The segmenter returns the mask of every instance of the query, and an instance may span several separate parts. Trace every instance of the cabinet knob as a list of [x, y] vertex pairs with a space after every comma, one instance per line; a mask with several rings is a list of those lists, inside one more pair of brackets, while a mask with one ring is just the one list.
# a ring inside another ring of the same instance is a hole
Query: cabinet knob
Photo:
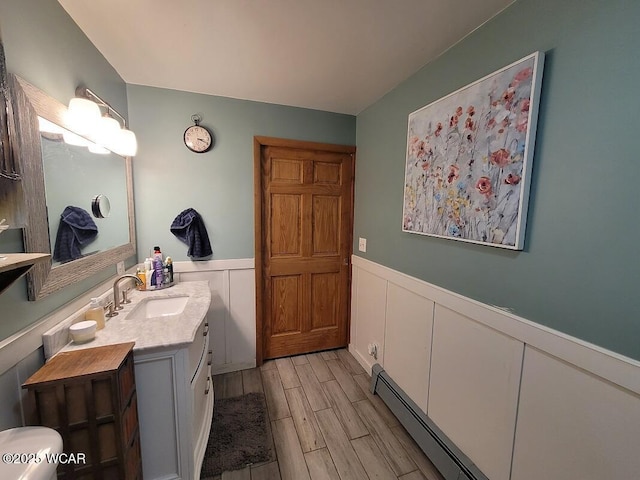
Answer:
[[211, 377], [207, 377], [207, 385], [204, 394], [207, 396], [210, 390]]
[[209, 359], [207, 365], [210, 366], [212, 365], [212, 354], [213, 354], [212, 350], [210, 350], [208, 351]]
[[209, 328], [209, 324], [207, 323], [209, 322], [205, 323], [205, 327], [203, 332], [203, 336], [205, 336], [205, 338], [208, 334]]

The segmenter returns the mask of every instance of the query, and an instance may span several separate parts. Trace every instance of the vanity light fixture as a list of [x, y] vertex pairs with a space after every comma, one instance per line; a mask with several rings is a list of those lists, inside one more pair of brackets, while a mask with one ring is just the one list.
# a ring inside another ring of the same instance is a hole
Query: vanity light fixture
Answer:
[[[95, 153], [107, 153], [107, 149], [117, 154], [125, 156], [135, 156], [137, 151], [137, 142], [135, 134], [127, 128], [125, 118], [106, 102], [89, 89], [85, 87], [77, 87], [76, 96], [69, 103], [67, 119], [71, 127], [81, 134], [96, 142], [91, 147], [91, 151]], [[106, 110], [103, 115], [101, 109]]]

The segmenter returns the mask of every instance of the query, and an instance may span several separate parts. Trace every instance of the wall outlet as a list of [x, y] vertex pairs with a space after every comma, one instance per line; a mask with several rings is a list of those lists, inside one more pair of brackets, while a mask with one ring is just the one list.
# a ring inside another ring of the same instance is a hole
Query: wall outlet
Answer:
[[358, 248], [360, 252], [366, 252], [367, 245], [367, 241], [366, 238], [359, 237], [359, 243]]
[[125, 272], [125, 268], [124, 261], [121, 261], [117, 263], [117, 274], [120, 275], [124, 274]]

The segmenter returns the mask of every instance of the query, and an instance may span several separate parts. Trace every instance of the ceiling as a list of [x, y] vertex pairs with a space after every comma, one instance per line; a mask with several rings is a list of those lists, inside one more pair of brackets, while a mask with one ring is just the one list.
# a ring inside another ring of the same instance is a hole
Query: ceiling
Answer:
[[158, 87], [350, 114], [357, 114], [510, 4], [512, 0], [141, 0], [57, 0], [127, 83]]

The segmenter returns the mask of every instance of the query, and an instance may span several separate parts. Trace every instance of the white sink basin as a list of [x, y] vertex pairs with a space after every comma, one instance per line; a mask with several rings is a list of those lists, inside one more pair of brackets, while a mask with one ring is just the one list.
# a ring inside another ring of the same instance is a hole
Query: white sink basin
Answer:
[[159, 297], [142, 299], [126, 317], [128, 319], [143, 319], [158, 318], [176, 315], [182, 313], [190, 297], [186, 296]]
[[5, 479], [34, 480], [50, 480], [56, 471], [57, 463], [52, 461], [52, 457], [62, 452], [63, 446], [62, 438], [59, 433], [49, 427], [19, 427], [0, 432], [0, 452], [3, 456], [3, 460], [0, 464], [0, 478]]

